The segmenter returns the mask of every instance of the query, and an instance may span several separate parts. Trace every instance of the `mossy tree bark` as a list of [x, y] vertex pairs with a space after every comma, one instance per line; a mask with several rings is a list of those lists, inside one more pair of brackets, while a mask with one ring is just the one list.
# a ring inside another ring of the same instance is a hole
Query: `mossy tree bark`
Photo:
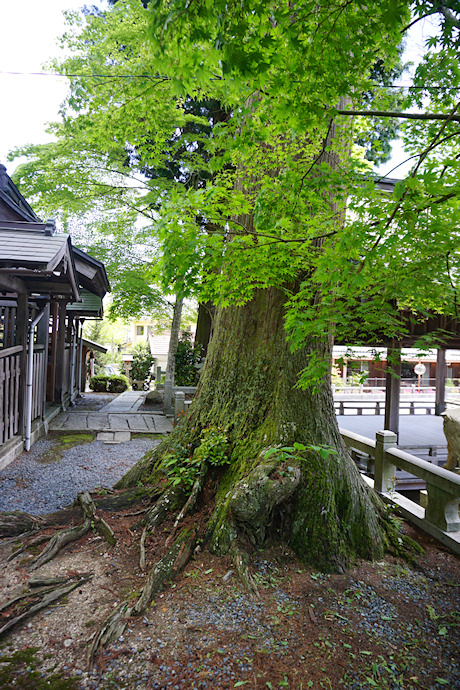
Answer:
[[[274, 524], [283, 524], [283, 537], [302, 559], [324, 569], [343, 569], [356, 556], [370, 558], [381, 556], [385, 540], [376, 511], [376, 502], [363, 482], [341, 439], [336, 421], [329, 377], [317, 383], [313, 391], [295, 388], [299, 373], [306, 365], [313, 348], [321, 347], [324, 358], [330, 358], [330, 345], [311, 343], [293, 354], [286, 341], [284, 325], [284, 292], [274, 288], [258, 292], [253, 300], [244, 306], [219, 309], [216, 319], [215, 329], [196, 397], [188, 415], [157, 450], [140, 461], [120, 483], [125, 486], [158, 477], [156, 470], [161, 469], [161, 455], [177, 445], [198, 445], [202, 430], [212, 424], [227, 430], [230, 446], [230, 465], [220, 480], [215, 509], [208, 533], [212, 550], [222, 553], [230, 550], [243, 538], [257, 544], [262, 544]], [[327, 444], [338, 451], [324, 459], [312, 450], [298, 463], [299, 481], [292, 480], [293, 491], [280, 492], [280, 484], [286, 483], [289, 477], [276, 481], [276, 462], [263, 457], [263, 450], [275, 446], [289, 446], [295, 442], [314, 445]]]
[[[295, 293], [297, 285], [288, 285], [286, 291], [274, 287], [256, 292], [252, 300], [243, 306], [217, 309], [212, 338], [196, 396], [188, 415], [158, 449], [141, 460], [119, 483], [119, 487], [136, 485], [139, 480], [154, 481], [160, 477], [162, 455], [178, 447], [192, 449], [199, 445], [202, 431], [212, 424], [227, 431], [231, 464], [220, 480], [216, 498], [216, 507], [208, 529], [211, 550], [221, 553], [239, 549], [239, 542], [263, 543], [276, 524], [282, 525], [283, 537], [301, 558], [323, 569], [343, 569], [356, 556], [368, 558], [380, 557], [387, 539], [380, 524], [378, 500], [364, 484], [341, 439], [335, 416], [329, 376], [315, 383], [314, 389], [300, 390], [296, 385], [300, 374], [314, 352], [330, 364], [332, 340], [324, 339], [307, 342], [304, 348], [293, 353], [287, 343], [284, 322], [286, 295]], [[302, 460], [291, 460], [280, 469], [274, 454], [267, 461], [264, 450], [278, 446], [290, 446], [295, 442], [312, 446], [328, 445], [337, 451], [325, 459], [311, 449]], [[345, 129], [338, 135], [335, 122], [331, 122], [320, 154], [312, 163], [311, 174], [316, 175], [316, 165], [324, 163], [334, 169], [339, 163], [338, 155], [330, 150], [332, 141], [341, 136], [343, 152], [351, 133]], [[236, 187], [250, 197], [257, 193], [258, 179], [242, 173]], [[243, 227], [248, 234], [254, 233], [253, 216], [249, 214], [237, 217], [239, 232]], [[342, 219], [332, 196], [328, 202], [339, 224]], [[270, 170], [269, 174], [276, 179], [278, 170]], [[321, 240], [317, 240], [315, 249], [320, 250]], [[309, 276], [299, 276], [299, 280], [307, 280]]]

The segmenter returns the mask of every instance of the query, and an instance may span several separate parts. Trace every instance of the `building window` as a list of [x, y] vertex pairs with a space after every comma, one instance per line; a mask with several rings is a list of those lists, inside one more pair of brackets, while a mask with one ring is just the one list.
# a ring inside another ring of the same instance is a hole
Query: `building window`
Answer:
[[140, 325], [136, 326], [136, 335], [139, 336], [143, 336], [144, 334], [144, 326], [138, 326]]

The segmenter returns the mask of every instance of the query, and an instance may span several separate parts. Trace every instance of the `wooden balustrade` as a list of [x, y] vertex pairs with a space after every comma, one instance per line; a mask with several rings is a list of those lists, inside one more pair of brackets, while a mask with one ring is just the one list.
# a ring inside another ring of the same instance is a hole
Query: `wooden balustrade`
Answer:
[[[389, 431], [376, 432], [376, 441], [340, 428], [341, 435], [347, 447], [356, 449], [374, 458], [374, 482], [366, 478], [387, 503], [397, 505], [404, 516], [453, 549], [456, 553], [460, 553], [460, 520], [459, 516], [460, 494], [460, 475], [440, 467], [403, 451], [396, 446], [396, 435]], [[397, 467], [421, 479], [426, 483], [428, 501], [426, 509], [394, 491]]]
[[23, 349], [21, 345], [0, 350], [0, 445], [12, 438], [18, 432], [19, 416], [19, 392], [20, 370], [20, 358]]
[[[385, 401], [336, 401], [334, 403], [336, 414], [340, 415], [344, 415], [346, 410], [354, 410], [356, 415], [361, 416], [367, 411], [374, 415], [384, 414]], [[419, 411], [425, 414], [429, 415], [434, 413], [435, 406], [434, 402], [428, 401], [402, 401], [399, 408], [401, 414], [415, 415]]]

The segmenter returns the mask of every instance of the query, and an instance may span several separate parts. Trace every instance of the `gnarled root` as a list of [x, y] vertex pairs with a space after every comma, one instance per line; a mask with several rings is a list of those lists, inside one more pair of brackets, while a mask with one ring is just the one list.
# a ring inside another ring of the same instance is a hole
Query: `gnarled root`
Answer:
[[166, 490], [161, 497], [156, 503], [145, 515], [141, 521], [134, 526], [134, 529], [144, 525], [140, 541], [140, 558], [139, 563], [141, 570], [145, 570], [145, 542], [147, 533], [151, 531], [165, 519], [167, 512], [177, 507], [178, 503], [181, 499], [183, 495], [183, 490], [181, 486], [176, 486]]
[[[89, 581], [92, 577], [92, 573], [85, 573], [69, 578], [59, 578], [44, 580], [29, 580], [29, 591], [22, 594], [6, 602], [1, 606], [0, 610], [3, 620], [8, 616], [7, 609], [12, 609], [9, 619], [0, 629], [0, 636], [2, 636], [20, 623], [59, 599], [67, 595], [73, 590]], [[16, 604], [20, 604], [20, 615], [14, 615]]]
[[147, 531], [151, 530], [159, 524], [165, 519], [167, 512], [176, 509], [181, 503], [184, 492], [182, 486], [176, 486], [166, 490], [151, 509], [146, 513], [141, 521], [134, 526], [134, 530], [143, 525]]
[[174, 529], [176, 529], [180, 521], [184, 519], [184, 517], [192, 511], [195, 505], [199, 495], [202, 489], [207, 473], [207, 466], [204, 462], [200, 469], [198, 477], [195, 482], [190, 495], [182, 509], [176, 519], [174, 525]]
[[162, 587], [164, 583], [173, 579], [183, 568], [191, 557], [196, 542], [197, 530], [196, 526], [191, 528], [185, 528], [180, 534], [166, 554], [152, 569], [149, 574], [140, 596], [133, 608], [133, 613], [139, 615], [148, 607], [153, 597]]
[[118, 639], [123, 633], [127, 624], [127, 620], [130, 616], [132, 612], [132, 607], [126, 602], [122, 602], [117, 608], [104, 622], [94, 639], [88, 652], [87, 659], [88, 668], [90, 669], [94, 666], [95, 656], [97, 652], [112, 641]]
[[[0, 512], [0, 538], [5, 538], [22, 536], [26, 537], [41, 529], [69, 524], [73, 520], [78, 519], [80, 514], [80, 507], [69, 507], [55, 512], [39, 516], [32, 515], [21, 511], [7, 512]], [[135, 487], [110, 495], [99, 496], [94, 494], [96, 508], [110, 512], [123, 510], [128, 507], [138, 505], [147, 499], [151, 499], [151, 491], [148, 489]]]
[[229, 504], [230, 512], [233, 520], [242, 527], [244, 531], [254, 545], [260, 545], [264, 542], [267, 529], [272, 521], [274, 508], [288, 501], [299, 485], [301, 473], [299, 467], [292, 462], [288, 464], [270, 458], [269, 460], [262, 460], [249, 475], [237, 483], [231, 493]]
[[19, 536], [23, 534], [37, 531], [43, 527], [44, 521], [42, 518], [23, 512], [15, 511], [13, 512], [8, 512], [0, 513], [0, 538]]
[[258, 588], [254, 579], [249, 570], [249, 558], [248, 554], [238, 548], [234, 542], [230, 550], [230, 554], [236, 571], [243, 585], [250, 591], [257, 596], [259, 596]]
[[112, 530], [104, 520], [96, 515], [96, 507], [89, 493], [85, 492], [78, 495], [78, 500], [85, 519], [81, 525], [73, 527], [56, 534], [50, 541], [38, 557], [33, 560], [28, 569], [35, 570], [51, 560], [62, 548], [68, 544], [78, 540], [88, 532], [93, 527], [97, 530], [102, 537], [111, 545], [115, 544], [116, 540]]
[[193, 553], [196, 542], [197, 527], [183, 529], [179, 536], [165, 555], [151, 570], [138, 600], [134, 606], [125, 602], [119, 605], [115, 612], [105, 621], [94, 639], [88, 654], [88, 664], [90, 668], [93, 666], [96, 655], [99, 649], [113, 641], [122, 635], [126, 627], [128, 618], [132, 615], [141, 615], [149, 605], [156, 593], [162, 589], [163, 585], [173, 579], [185, 566]]

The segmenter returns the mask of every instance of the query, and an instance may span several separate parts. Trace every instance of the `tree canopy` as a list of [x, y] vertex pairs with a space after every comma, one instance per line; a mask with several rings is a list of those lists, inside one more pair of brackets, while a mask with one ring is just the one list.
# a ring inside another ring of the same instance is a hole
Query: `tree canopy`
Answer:
[[[62, 108], [63, 123], [51, 126], [56, 142], [15, 152], [30, 157], [16, 175], [26, 195], [39, 196], [39, 206], [74, 220], [97, 208], [96, 226], [109, 241], [97, 240], [106, 259], [114, 247], [129, 247], [126, 264], [134, 286], [141, 270], [132, 255], [136, 247], [148, 246], [164, 288], [225, 305], [247, 303], [258, 288], [277, 286], [287, 291], [286, 331], [294, 349], [310, 337], [323, 338], [332, 329], [337, 337], [357, 342], [381, 335], [398, 337], [405, 331], [398, 310], [408, 307], [422, 319], [428, 310], [455, 315], [457, 306], [459, 191], [458, 54], [459, 24], [457, 4], [387, 0], [357, 4], [341, 0], [306, 0], [278, 5], [262, 0], [237, 3], [175, 0], [142, 3], [137, 0], [120, 0], [105, 12], [70, 17], [70, 30], [62, 39], [73, 55], [52, 67], [69, 76], [71, 91]], [[417, 109], [444, 119], [403, 120], [404, 142], [415, 163], [407, 178], [397, 183], [393, 194], [382, 194], [365, 156], [367, 150], [353, 143], [373, 140], [376, 123], [383, 118], [394, 129], [394, 110], [403, 113]], [[427, 42], [426, 54], [416, 69], [412, 88], [396, 89], [390, 78], [399, 78], [400, 44], [408, 27], [422, 17], [436, 13], [440, 31]], [[313, 359], [308, 375], [320, 375], [323, 365]], [[241, 219], [251, 214], [250, 229]], [[139, 217], [146, 221], [138, 232]]]

